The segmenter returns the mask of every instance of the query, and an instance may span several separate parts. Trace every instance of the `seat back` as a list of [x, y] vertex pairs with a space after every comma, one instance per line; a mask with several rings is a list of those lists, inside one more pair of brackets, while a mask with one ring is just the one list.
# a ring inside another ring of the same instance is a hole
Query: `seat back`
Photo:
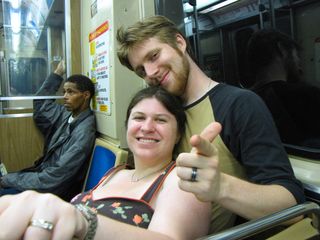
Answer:
[[95, 144], [92, 155], [85, 182], [84, 181], [83, 191], [87, 191], [95, 187], [100, 180], [107, 171], [111, 168], [118, 165], [126, 163], [128, 155], [128, 152], [112, 144], [101, 138], [96, 138]]

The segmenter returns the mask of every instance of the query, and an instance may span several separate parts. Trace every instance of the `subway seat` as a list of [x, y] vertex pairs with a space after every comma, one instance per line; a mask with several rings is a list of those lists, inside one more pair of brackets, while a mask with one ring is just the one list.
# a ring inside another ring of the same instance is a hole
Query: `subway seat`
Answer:
[[87, 191], [95, 187], [107, 171], [111, 168], [126, 163], [128, 156], [128, 151], [120, 148], [109, 142], [101, 138], [96, 138], [95, 143], [88, 170], [84, 184], [83, 191]]

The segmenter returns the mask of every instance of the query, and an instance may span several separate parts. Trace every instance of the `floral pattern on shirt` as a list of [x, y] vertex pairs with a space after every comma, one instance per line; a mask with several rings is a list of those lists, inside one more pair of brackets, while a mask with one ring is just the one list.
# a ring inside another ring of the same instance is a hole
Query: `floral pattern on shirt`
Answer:
[[[149, 224], [153, 214], [153, 210], [147, 207], [145, 203], [139, 201], [135, 201], [128, 199], [121, 199], [121, 202], [119, 198], [115, 202], [113, 197], [112, 201], [108, 205], [109, 199], [99, 200], [92, 200], [92, 196], [91, 192], [80, 194], [72, 200], [73, 203], [80, 202], [92, 208], [97, 210], [101, 214], [110, 217], [110, 218], [134, 225], [140, 227], [146, 228]], [[106, 214], [106, 212], [107, 211], [110, 213]]]

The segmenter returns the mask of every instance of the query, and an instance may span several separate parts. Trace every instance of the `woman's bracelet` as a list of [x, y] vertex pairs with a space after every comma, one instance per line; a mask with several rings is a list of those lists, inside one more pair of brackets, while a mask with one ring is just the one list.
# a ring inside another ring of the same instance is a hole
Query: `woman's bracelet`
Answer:
[[83, 204], [76, 204], [75, 206], [77, 210], [81, 211], [80, 212], [85, 218], [88, 222], [88, 230], [85, 237], [85, 240], [93, 240], [95, 235], [98, 223], [97, 218], [97, 211], [96, 211], [88, 206], [87, 206]]

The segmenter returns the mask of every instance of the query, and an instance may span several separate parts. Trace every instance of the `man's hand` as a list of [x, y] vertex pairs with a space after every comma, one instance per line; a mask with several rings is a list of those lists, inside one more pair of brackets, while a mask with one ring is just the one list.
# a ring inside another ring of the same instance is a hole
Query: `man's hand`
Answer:
[[58, 75], [63, 76], [65, 72], [65, 64], [64, 60], [61, 60], [57, 66], [57, 67], [54, 72], [54, 73]]
[[[179, 185], [182, 190], [189, 192], [194, 193], [197, 198], [202, 201], [212, 201], [219, 198], [220, 190], [220, 177], [219, 162], [217, 150], [212, 143], [215, 138], [221, 131], [221, 124], [214, 122], [210, 124], [202, 131], [200, 135], [193, 135], [190, 139], [190, 143], [193, 147], [190, 153], [180, 153], [176, 161], [177, 165], [177, 174], [180, 179]], [[192, 173], [196, 176], [194, 181], [192, 181]]]

